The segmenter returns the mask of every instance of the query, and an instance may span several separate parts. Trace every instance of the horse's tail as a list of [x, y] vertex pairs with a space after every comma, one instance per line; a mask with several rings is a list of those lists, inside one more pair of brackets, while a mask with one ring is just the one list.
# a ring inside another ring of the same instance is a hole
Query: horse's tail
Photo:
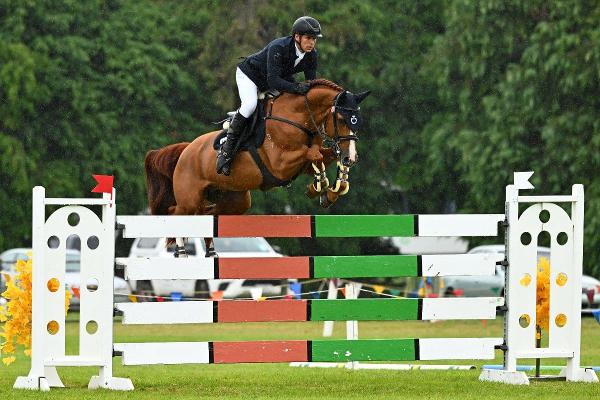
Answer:
[[170, 207], [176, 205], [173, 189], [173, 174], [180, 155], [189, 143], [178, 143], [156, 150], [150, 150], [145, 157], [145, 171], [147, 187], [148, 203], [152, 215], [167, 215]]

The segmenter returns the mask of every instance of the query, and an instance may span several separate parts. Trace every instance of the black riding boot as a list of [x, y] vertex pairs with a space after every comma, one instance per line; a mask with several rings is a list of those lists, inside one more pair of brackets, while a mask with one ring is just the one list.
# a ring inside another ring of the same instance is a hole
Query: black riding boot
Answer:
[[227, 139], [220, 149], [217, 157], [216, 168], [217, 173], [229, 176], [231, 171], [230, 168], [235, 155], [234, 153], [239, 139], [243, 131], [248, 119], [246, 118], [238, 111], [233, 118], [227, 132]]

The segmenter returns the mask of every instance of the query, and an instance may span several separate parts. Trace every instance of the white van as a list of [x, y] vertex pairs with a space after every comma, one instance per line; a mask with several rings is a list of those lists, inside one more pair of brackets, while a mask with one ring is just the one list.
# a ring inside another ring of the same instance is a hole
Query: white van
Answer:
[[[130, 281], [130, 285], [134, 291], [140, 294], [148, 294], [160, 296], [170, 296], [174, 293], [180, 293], [184, 297], [208, 298], [212, 292], [223, 291], [223, 298], [250, 297], [252, 288], [262, 288], [262, 296], [275, 296], [287, 293], [287, 280], [246, 280], [240, 279], [198, 280], [165, 280], [158, 279], [147, 281]], [[243, 257], [282, 257], [262, 236], [253, 238], [214, 238], [215, 250], [220, 258]], [[133, 243], [128, 257], [174, 257], [174, 245], [166, 247], [166, 238], [136, 238]], [[203, 238], [188, 238], [185, 246], [188, 257], [205, 257], [205, 244]]]

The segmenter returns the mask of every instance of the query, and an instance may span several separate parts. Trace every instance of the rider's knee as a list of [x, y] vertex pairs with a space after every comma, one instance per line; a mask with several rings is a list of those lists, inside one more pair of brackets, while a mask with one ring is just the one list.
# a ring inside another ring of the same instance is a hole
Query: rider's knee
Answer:
[[253, 99], [255, 100], [250, 100], [242, 102], [239, 111], [245, 118], [249, 118], [252, 115], [256, 108], [257, 104], [257, 99]]

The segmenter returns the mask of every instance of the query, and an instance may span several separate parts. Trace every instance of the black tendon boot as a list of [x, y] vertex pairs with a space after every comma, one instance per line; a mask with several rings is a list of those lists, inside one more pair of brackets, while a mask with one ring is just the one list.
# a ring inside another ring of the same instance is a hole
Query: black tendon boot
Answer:
[[217, 173], [229, 176], [231, 171], [230, 168], [235, 155], [234, 153], [239, 139], [248, 119], [246, 118], [238, 111], [233, 118], [227, 132], [227, 139], [220, 149], [217, 157], [216, 168]]

